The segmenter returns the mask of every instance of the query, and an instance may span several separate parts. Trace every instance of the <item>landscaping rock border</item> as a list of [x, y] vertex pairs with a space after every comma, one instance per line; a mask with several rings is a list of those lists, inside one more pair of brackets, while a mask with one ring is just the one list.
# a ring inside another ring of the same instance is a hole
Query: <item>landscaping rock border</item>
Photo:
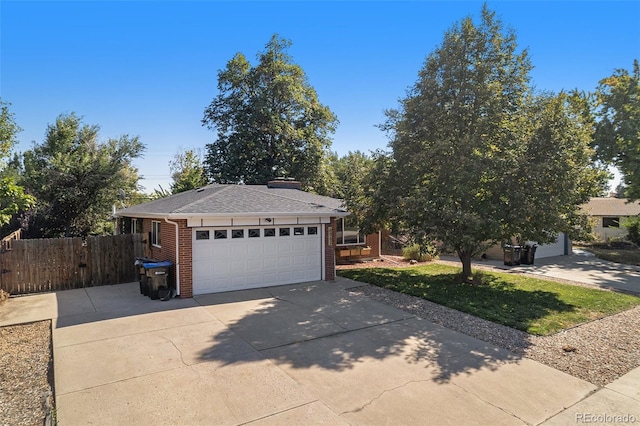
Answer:
[[372, 299], [395, 307], [448, 328], [487, 342], [534, 360], [599, 386], [605, 386], [640, 365], [640, 306], [614, 315], [595, 320], [549, 336], [534, 336], [522, 331], [498, 324], [412, 296], [366, 284], [349, 290], [355, 293], [364, 295]]

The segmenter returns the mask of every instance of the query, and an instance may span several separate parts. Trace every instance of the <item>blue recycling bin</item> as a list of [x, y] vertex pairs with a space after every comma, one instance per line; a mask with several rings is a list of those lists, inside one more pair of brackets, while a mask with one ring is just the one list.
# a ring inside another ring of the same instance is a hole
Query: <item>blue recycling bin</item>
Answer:
[[137, 257], [134, 264], [137, 268], [139, 276], [140, 293], [145, 296], [149, 296], [149, 290], [146, 273], [146, 269], [143, 265], [146, 263], [156, 263], [160, 261], [151, 258], [141, 257]]

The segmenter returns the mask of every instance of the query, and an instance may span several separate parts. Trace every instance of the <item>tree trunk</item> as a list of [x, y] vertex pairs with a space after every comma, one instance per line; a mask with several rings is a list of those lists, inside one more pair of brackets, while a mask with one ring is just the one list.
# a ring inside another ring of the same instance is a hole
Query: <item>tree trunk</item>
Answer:
[[464, 281], [468, 282], [472, 282], [471, 253], [462, 251], [458, 251], [458, 255], [462, 263], [462, 269], [463, 267], [462, 276]]

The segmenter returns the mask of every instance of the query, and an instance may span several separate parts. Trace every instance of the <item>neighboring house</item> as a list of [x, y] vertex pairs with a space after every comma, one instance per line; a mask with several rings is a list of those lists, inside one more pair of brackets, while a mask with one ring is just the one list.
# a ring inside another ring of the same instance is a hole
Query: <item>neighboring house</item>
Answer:
[[633, 202], [629, 203], [626, 199], [608, 197], [604, 198], [593, 198], [587, 203], [580, 207], [594, 220], [594, 227], [593, 231], [595, 235], [599, 240], [606, 241], [612, 238], [621, 238], [626, 236], [627, 232], [625, 228], [621, 226], [624, 219], [640, 215], [640, 202]]
[[225, 185], [215, 184], [116, 211], [115, 215], [119, 223], [116, 228], [149, 233], [149, 256], [158, 260], [168, 260], [174, 262], [173, 280], [178, 294], [183, 297], [201, 294], [304, 282], [335, 279], [335, 260], [337, 240], [337, 221], [349, 214], [342, 206], [341, 200], [300, 191], [300, 182], [288, 180], [275, 180], [266, 185]]
[[[572, 254], [572, 242], [565, 233], [560, 232], [557, 237], [556, 242], [540, 245], [533, 241], [528, 241], [527, 244], [536, 246], [535, 259], [550, 257], [568, 255]], [[485, 258], [493, 260], [499, 260], [504, 258], [504, 251], [503, 246], [501, 244], [490, 247], [484, 254]], [[515, 238], [511, 243], [516, 244]]]

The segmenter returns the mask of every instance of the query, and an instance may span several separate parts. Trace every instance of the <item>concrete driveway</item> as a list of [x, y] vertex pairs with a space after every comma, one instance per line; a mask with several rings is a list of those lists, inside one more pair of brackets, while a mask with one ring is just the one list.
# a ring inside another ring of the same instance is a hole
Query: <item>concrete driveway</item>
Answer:
[[468, 336], [460, 334], [348, 291], [354, 282], [340, 279], [335, 283], [321, 282], [203, 296], [185, 300], [153, 301], [139, 294], [137, 283], [99, 287], [11, 299], [0, 311], [0, 325], [52, 317], [57, 415], [60, 425], [91, 424], [179, 424], [183, 425], [298, 424], [479, 424], [506, 425], [539, 424], [594, 393], [596, 386]]
[[535, 265], [523, 265], [511, 268], [515, 272], [526, 272], [579, 282], [606, 289], [634, 293], [640, 293], [640, 266], [620, 264], [600, 259], [591, 253], [580, 249], [574, 249], [574, 253], [569, 256], [560, 256], [540, 259], [535, 261]]
[[[577, 282], [598, 288], [640, 294], [640, 266], [620, 264], [600, 259], [587, 251], [579, 249], [574, 249], [574, 254], [567, 256], [558, 256], [536, 259], [534, 265], [505, 266], [503, 261], [493, 260], [477, 260], [473, 262], [475, 265], [488, 266], [514, 273], [528, 273]], [[442, 260], [459, 264], [459, 259], [453, 256], [440, 256]]]

